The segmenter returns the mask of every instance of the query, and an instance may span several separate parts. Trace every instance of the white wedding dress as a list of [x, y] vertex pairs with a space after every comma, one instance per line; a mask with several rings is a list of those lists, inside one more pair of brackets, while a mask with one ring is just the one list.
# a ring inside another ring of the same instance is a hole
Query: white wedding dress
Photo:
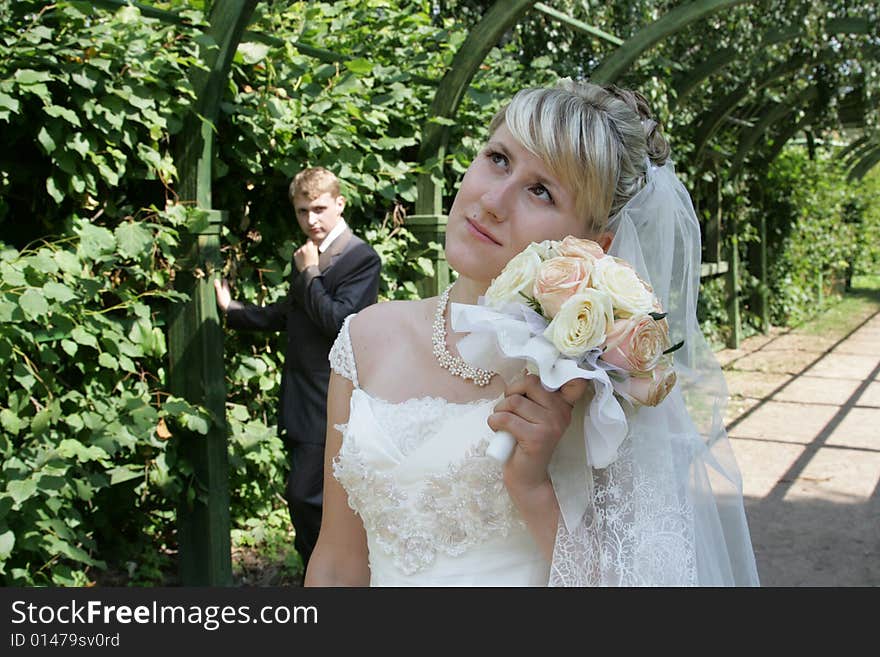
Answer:
[[503, 483], [500, 463], [484, 454], [493, 433], [485, 421], [500, 398], [457, 404], [428, 396], [395, 403], [377, 399], [359, 387], [349, 332], [351, 316], [347, 318], [330, 354], [331, 368], [354, 384], [348, 424], [336, 426], [343, 434], [343, 444], [334, 462], [334, 475], [348, 493], [350, 506], [362, 519], [367, 536], [372, 586], [547, 586], [550, 568], [511, 501]]
[[[699, 437], [677, 387], [666, 401], [681, 410], [667, 414], [661, 407], [644, 409], [630, 420], [629, 432], [614, 462], [605, 469], [587, 468], [586, 478], [570, 475], [583, 465], [582, 417], [572, 420], [573, 434], [564, 436], [551, 462], [551, 476], [561, 509], [552, 562], [548, 564], [514, 506], [503, 483], [501, 465], [484, 453], [493, 434], [486, 421], [500, 397], [456, 404], [441, 398], [423, 397], [395, 403], [376, 398], [360, 388], [349, 333], [349, 315], [329, 355], [332, 370], [353, 382], [349, 422], [335, 427], [343, 434], [342, 446], [333, 463], [334, 475], [348, 494], [349, 505], [362, 519], [367, 537], [372, 586], [756, 586], [757, 574], [745, 519], [741, 489], [735, 464], [720, 467], [727, 461], [723, 450], [711, 450]], [[589, 482], [586, 492], [570, 485]], [[585, 413], [584, 404], [578, 404], [574, 413]]]

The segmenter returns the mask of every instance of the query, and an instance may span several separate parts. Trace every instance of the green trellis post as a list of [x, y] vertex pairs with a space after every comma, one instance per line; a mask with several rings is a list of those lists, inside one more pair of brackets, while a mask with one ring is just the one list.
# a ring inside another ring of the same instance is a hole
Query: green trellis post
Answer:
[[223, 360], [223, 334], [217, 311], [213, 287], [214, 269], [220, 263], [219, 234], [225, 213], [211, 209], [211, 168], [214, 124], [235, 51], [258, 0], [216, 0], [211, 9], [206, 37], [216, 45], [202, 49], [202, 57], [209, 70], [192, 72], [197, 99], [192, 113], [187, 117], [177, 145], [178, 191], [180, 202], [192, 205], [205, 212], [201, 230], [182, 236], [181, 270], [175, 280], [175, 288], [189, 295], [189, 300], [173, 305], [169, 319], [169, 387], [173, 393], [207, 409], [212, 419], [207, 436], [189, 432], [178, 435], [181, 453], [193, 468], [179, 504], [177, 517], [181, 580], [184, 585], [228, 585], [232, 583], [224, 369]]

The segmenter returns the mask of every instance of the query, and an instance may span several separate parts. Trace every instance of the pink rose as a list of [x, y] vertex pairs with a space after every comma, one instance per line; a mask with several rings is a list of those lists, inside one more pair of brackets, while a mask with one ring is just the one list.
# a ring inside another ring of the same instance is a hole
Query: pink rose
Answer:
[[616, 320], [612, 330], [607, 337], [604, 351], [601, 357], [604, 361], [630, 372], [647, 373], [657, 367], [665, 350], [671, 346], [668, 334], [668, 324], [663, 320], [658, 321], [647, 315], [637, 315], [629, 318]]
[[551, 319], [556, 316], [564, 302], [587, 287], [593, 268], [593, 258], [555, 257], [547, 260], [542, 263], [533, 287], [533, 295], [540, 304], [546, 316]]
[[657, 406], [662, 402], [673, 388], [676, 382], [676, 375], [674, 369], [658, 368], [647, 374], [635, 374], [628, 377], [623, 384], [624, 391], [638, 403], [647, 406]]
[[591, 257], [595, 259], [599, 259], [604, 257], [605, 253], [601, 246], [595, 241], [567, 236], [562, 241], [556, 248], [557, 253], [561, 256], [584, 258]]

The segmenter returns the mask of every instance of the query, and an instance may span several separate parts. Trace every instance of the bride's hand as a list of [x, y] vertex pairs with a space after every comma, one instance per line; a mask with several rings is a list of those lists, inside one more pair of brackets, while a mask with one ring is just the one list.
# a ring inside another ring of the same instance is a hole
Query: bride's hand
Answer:
[[513, 435], [516, 441], [516, 447], [504, 467], [504, 477], [506, 485], [524, 491], [543, 486], [549, 479], [547, 468], [555, 448], [570, 423], [572, 410], [575, 403], [587, 390], [587, 381], [578, 379], [568, 382], [555, 392], [547, 391], [536, 375], [529, 374], [507, 386], [504, 399], [495, 406], [494, 413], [488, 417], [488, 425], [495, 431], [504, 430]]

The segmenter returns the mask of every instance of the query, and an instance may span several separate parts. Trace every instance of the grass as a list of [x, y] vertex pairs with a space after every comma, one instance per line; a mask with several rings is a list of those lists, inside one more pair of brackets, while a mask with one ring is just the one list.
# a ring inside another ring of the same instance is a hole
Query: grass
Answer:
[[862, 322], [880, 309], [880, 275], [854, 276], [851, 290], [840, 296], [838, 301], [829, 303], [824, 310], [811, 319], [802, 323], [795, 328], [797, 332], [809, 335], [835, 336], [844, 334], [854, 329]]

